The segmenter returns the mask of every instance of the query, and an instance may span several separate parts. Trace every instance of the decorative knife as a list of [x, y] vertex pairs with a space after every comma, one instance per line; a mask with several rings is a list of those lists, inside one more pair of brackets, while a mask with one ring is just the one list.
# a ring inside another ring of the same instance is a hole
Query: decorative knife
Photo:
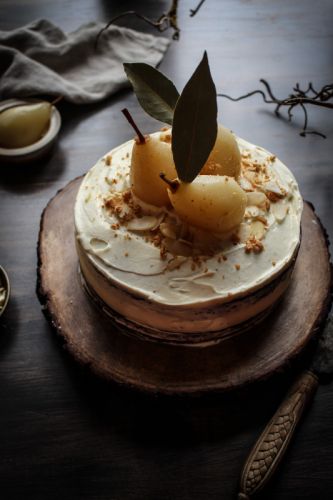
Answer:
[[248, 500], [266, 485], [281, 461], [305, 408], [311, 401], [317, 389], [320, 380], [324, 379], [333, 374], [333, 314], [331, 313], [322, 332], [310, 367], [297, 378], [284, 400], [256, 442], [250, 453], [242, 471], [240, 483], [240, 491], [238, 495], [238, 500]]

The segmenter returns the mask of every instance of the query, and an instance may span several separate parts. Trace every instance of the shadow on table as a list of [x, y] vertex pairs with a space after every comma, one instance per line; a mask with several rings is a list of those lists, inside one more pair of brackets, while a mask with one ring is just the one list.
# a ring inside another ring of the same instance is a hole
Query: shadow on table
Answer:
[[[216, 443], [231, 439], [233, 435], [249, 432], [259, 426], [264, 427], [275, 411], [289, 388], [293, 379], [309, 354], [307, 353], [300, 359], [295, 361], [292, 366], [262, 382], [255, 383], [237, 390], [224, 393], [214, 393], [199, 395], [170, 396], [149, 394], [130, 389], [102, 380], [74, 361], [70, 355], [66, 354], [64, 363], [79, 398], [95, 427], [116, 431], [139, 443], [144, 444], [145, 448], [160, 446], [186, 447], [187, 444]], [[61, 339], [53, 335], [55, 344], [62, 344]], [[60, 354], [65, 356], [62, 348]]]
[[54, 181], [62, 175], [66, 167], [67, 157], [58, 142], [44, 157], [27, 164], [2, 164], [0, 171], [0, 186], [7, 191], [19, 194], [25, 194], [40, 191], [43, 187], [47, 187], [51, 181]]

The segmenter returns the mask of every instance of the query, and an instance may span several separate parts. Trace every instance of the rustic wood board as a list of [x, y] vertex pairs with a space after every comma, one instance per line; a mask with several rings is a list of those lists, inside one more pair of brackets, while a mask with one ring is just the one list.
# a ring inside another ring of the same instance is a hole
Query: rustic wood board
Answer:
[[302, 221], [302, 242], [291, 284], [283, 300], [266, 320], [253, 330], [210, 347], [198, 348], [168, 345], [134, 339], [124, 334], [92, 303], [83, 289], [78, 275], [78, 261], [75, 248], [73, 210], [75, 197], [82, 178], [78, 178], [71, 182], [50, 201], [42, 216], [38, 248], [39, 255], [38, 274], [38, 294], [44, 310], [59, 334], [63, 337], [66, 347], [79, 362], [90, 367], [93, 372], [102, 377], [146, 391], [166, 393], [190, 393], [229, 390], [267, 377], [282, 367], [302, 350], [326, 316], [330, 302], [331, 273], [327, 237], [310, 204], [305, 204]]

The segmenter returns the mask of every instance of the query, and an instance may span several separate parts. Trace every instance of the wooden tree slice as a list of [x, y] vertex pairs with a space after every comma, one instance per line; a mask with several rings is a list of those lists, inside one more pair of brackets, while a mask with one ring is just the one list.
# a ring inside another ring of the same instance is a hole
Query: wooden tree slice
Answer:
[[302, 221], [302, 242], [291, 284], [284, 298], [269, 317], [257, 327], [243, 334], [212, 346], [198, 348], [161, 344], [133, 338], [124, 334], [92, 302], [84, 290], [80, 281], [74, 238], [74, 200], [82, 178], [71, 182], [50, 201], [42, 216], [39, 240], [38, 294], [43, 307], [55, 328], [64, 339], [68, 349], [79, 362], [88, 365], [93, 372], [107, 379], [148, 391], [167, 393], [189, 393], [232, 389], [267, 377], [281, 367], [302, 350], [326, 316], [330, 302], [331, 273], [327, 237], [310, 204], [305, 204]]

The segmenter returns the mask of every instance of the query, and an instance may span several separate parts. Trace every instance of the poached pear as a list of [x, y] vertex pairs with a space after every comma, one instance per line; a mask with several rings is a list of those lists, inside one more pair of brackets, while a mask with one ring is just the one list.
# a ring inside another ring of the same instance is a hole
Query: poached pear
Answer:
[[236, 139], [230, 130], [221, 125], [218, 125], [218, 130], [215, 144], [200, 174], [211, 175], [227, 175], [236, 178], [239, 176], [241, 167], [241, 156]]
[[5, 110], [0, 113], [0, 146], [6, 148], [21, 148], [32, 144], [38, 141], [43, 135], [47, 131], [50, 121], [52, 109], [52, 105], [47, 102], [40, 102], [38, 103], [14, 106]]
[[131, 186], [134, 193], [139, 199], [146, 203], [157, 206], [164, 206], [169, 204], [169, 199], [167, 191], [167, 184], [159, 177], [162, 171], [167, 177], [172, 179], [177, 176], [170, 145], [160, 140], [160, 137], [146, 136], [145, 141], [142, 143], [135, 141], [132, 152], [130, 176], [131, 180]]
[[215, 233], [222, 233], [227, 232], [238, 226], [242, 220], [244, 215], [247, 202], [247, 195], [233, 177], [218, 175], [200, 175], [191, 183], [181, 183], [175, 190], [168, 188], [168, 194], [172, 205], [179, 217], [190, 224]]

